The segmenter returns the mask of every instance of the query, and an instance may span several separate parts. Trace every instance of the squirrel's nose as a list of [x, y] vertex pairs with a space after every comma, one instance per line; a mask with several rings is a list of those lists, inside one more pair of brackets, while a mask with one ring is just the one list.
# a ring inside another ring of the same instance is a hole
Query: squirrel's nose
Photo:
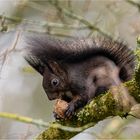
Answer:
[[47, 93], [48, 99], [50, 100], [54, 100], [59, 98], [59, 96], [57, 92], [53, 92], [55, 93]]

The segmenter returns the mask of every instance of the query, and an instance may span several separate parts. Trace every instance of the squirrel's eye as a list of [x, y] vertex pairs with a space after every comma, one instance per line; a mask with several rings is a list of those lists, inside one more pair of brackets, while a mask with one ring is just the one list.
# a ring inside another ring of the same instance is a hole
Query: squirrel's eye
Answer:
[[51, 80], [51, 84], [54, 88], [55, 87], [59, 85], [59, 80], [55, 78]]

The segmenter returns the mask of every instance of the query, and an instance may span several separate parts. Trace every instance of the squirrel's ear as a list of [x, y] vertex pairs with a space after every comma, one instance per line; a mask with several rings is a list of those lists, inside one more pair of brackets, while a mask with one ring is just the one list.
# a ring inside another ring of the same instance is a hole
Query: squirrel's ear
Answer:
[[32, 67], [37, 71], [42, 75], [43, 75], [45, 68], [44, 66], [39, 66], [35, 67]]
[[60, 75], [62, 76], [60, 77], [65, 76], [66, 73], [65, 72], [63, 68], [62, 68], [60, 64], [55, 61], [48, 61], [48, 65], [54, 74], [59, 75]]
[[46, 66], [41, 62], [41, 60], [35, 58], [37, 57], [30, 56], [26, 57], [25, 58], [25, 59], [29, 64], [30, 65], [37, 71], [42, 75], [43, 75], [44, 71]]

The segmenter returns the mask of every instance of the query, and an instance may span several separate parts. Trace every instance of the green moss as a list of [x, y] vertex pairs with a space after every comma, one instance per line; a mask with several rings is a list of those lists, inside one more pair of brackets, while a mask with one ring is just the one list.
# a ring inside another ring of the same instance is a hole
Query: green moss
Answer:
[[116, 112], [114, 112], [114, 111], [116, 107], [116, 103], [111, 93], [107, 93], [104, 95], [96, 97], [93, 101], [91, 101], [89, 105], [85, 106], [84, 109], [83, 109], [77, 114], [78, 118], [78, 120], [84, 124], [92, 122], [98, 122], [98, 121], [103, 119], [109, 116], [116, 114]]
[[50, 128], [46, 130], [37, 137], [36, 140], [52, 140], [57, 139], [55, 140], [64, 139], [66, 140], [69, 139], [78, 133], [76, 132], [70, 132], [62, 130], [55, 128], [50, 127]]
[[136, 84], [139, 88], [140, 90], [140, 64], [136, 71], [135, 76]]
[[137, 38], [137, 45], [139, 49], [140, 46], [140, 34]]

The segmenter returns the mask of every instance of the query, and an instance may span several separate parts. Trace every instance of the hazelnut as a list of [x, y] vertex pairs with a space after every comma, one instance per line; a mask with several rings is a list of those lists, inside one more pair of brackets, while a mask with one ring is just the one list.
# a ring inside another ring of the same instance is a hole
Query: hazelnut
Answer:
[[68, 104], [66, 101], [59, 99], [57, 99], [54, 107], [54, 111], [60, 118], [64, 118], [64, 115], [66, 108], [67, 110]]

